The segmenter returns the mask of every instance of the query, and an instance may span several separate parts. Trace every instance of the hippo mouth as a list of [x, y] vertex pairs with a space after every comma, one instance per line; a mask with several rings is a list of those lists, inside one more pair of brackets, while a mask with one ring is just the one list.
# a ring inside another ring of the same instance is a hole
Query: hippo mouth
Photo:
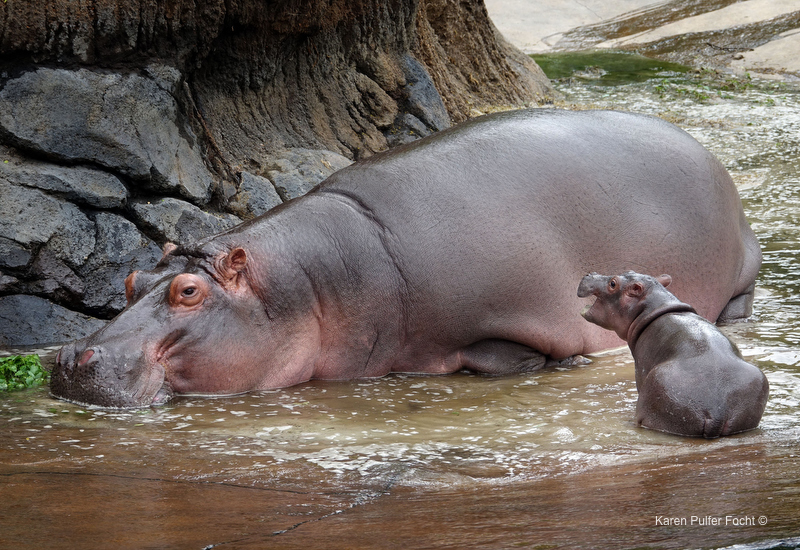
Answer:
[[580, 313], [582, 317], [586, 318], [592, 308], [593, 308], [597, 301], [597, 297], [593, 295], [590, 298], [589, 303], [586, 304], [582, 309]]
[[586, 320], [590, 322], [595, 322], [593, 321], [596, 317], [594, 309], [598, 301], [598, 297], [591, 294], [589, 303], [585, 305], [582, 309], [580, 313], [582, 317]]
[[149, 368], [145, 380], [140, 380], [140, 385], [138, 390], [133, 396], [134, 401], [140, 403], [142, 407], [163, 405], [173, 397], [173, 393], [166, 379], [166, 373], [164, 365], [160, 363], [156, 363], [153, 367]]
[[74, 345], [67, 345], [59, 353], [51, 376], [50, 393], [52, 397], [84, 406], [103, 408], [141, 408], [166, 404], [174, 394], [166, 378], [166, 371], [161, 362], [140, 367], [138, 377], [124, 368], [117, 371], [116, 362], [103, 359], [103, 352], [98, 348], [87, 349], [76, 359]]
[[596, 278], [597, 278], [596, 274], [592, 273], [583, 278], [578, 288], [577, 296], [581, 298], [588, 298], [588, 302], [583, 308], [580, 313], [583, 318], [591, 322], [593, 318], [595, 318], [592, 311], [598, 301], [598, 291]]

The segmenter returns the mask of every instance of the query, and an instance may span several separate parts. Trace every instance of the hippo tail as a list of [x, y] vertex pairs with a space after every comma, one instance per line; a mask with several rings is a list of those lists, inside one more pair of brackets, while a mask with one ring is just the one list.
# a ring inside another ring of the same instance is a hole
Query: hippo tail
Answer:
[[702, 436], [707, 439], [714, 439], [724, 435], [728, 435], [729, 431], [729, 420], [718, 417], [716, 417], [706, 414], [704, 421], [702, 432]]

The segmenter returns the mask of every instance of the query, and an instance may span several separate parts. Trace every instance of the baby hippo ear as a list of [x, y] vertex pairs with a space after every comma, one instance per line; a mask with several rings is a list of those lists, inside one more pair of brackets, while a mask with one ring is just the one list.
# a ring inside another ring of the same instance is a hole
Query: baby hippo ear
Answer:
[[217, 270], [222, 279], [226, 281], [235, 281], [241, 272], [245, 269], [247, 262], [247, 253], [242, 247], [233, 248], [227, 255], [221, 255], [216, 263]]
[[645, 291], [644, 286], [639, 282], [635, 282], [628, 285], [625, 289], [625, 293], [629, 296], [635, 297], [639, 297], [643, 295]]
[[672, 277], [667, 274], [663, 274], [657, 277], [656, 276], [656, 280], [663, 286], [667, 288], [672, 281]]

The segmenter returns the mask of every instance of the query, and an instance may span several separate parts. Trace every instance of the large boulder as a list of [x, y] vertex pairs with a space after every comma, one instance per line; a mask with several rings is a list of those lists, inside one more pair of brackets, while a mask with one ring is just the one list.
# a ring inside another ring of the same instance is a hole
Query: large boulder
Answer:
[[171, 89], [179, 83], [164, 79], [164, 74], [159, 73], [158, 81], [135, 74], [102, 73], [84, 69], [74, 70], [43, 68], [21, 74], [8, 81], [0, 92], [0, 129], [10, 144], [39, 155], [71, 163], [91, 163], [128, 177], [153, 190], [175, 192], [202, 205], [210, 198], [214, 177], [207, 169], [195, 139], [186, 126], [178, 127], [178, 107]]
[[5, 347], [40, 345], [58, 343], [88, 336], [103, 326], [106, 322], [64, 308], [48, 300], [35, 296], [17, 294], [0, 297], [0, 346]]
[[98, 212], [94, 217], [96, 230], [95, 245], [92, 255], [77, 271], [80, 280], [92, 282], [86, 285], [80, 303], [81, 309], [108, 317], [120, 311], [125, 307], [124, 280], [134, 270], [153, 267], [162, 256], [162, 252], [159, 246], [145, 235], [130, 221], [116, 214], [103, 212]]
[[152, 201], [136, 201], [130, 207], [139, 226], [146, 228], [150, 233], [156, 235], [159, 241], [180, 244], [188, 244], [228, 229], [240, 223], [242, 220], [231, 214], [217, 214], [206, 212], [187, 202], [177, 199], [167, 197]]
[[128, 196], [128, 191], [119, 178], [107, 172], [86, 166], [63, 166], [32, 160], [24, 162], [8, 162], [0, 163], [0, 178], [17, 185], [41, 189], [75, 202], [99, 208], [118, 208], [123, 206]]
[[73, 267], [82, 265], [94, 248], [94, 228], [90, 219], [74, 204], [47, 194], [39, 190], [16, 185], [0, 177], [0, 238], [19, 253], [30, 255], [41, 247], [47, 247], [55, 257]]

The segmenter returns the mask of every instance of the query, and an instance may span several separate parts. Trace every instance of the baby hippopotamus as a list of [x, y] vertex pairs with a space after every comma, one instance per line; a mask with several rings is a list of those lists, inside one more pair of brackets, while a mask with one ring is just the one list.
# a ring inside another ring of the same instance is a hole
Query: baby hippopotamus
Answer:
[[697, 314], [691, 306], [682, 302], [665, 288], [672, 280], [668, 274], [656, 278], [630, 271], [616, 276], [607, 276], [591, 273], [583, 278], [578, 289], [578, 297], [596, 296], [595, 302], [581, 313], [586, 320], [615, 332], [627, 342], [635, 361], [635, 372], [638, 395], [636, 421], [638, 426], [680, 435], [714, 438], [754, 429], [758, 424], [765, 408], [769, 388], [767, 379], [757, 367], [744, 361], [737, 347], [713, 325]]

